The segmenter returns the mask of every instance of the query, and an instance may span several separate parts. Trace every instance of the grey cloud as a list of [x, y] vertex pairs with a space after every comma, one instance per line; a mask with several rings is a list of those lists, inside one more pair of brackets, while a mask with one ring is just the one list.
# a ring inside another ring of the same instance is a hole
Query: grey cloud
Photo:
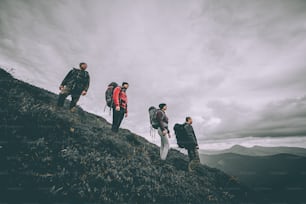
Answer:
[[225, 104], [221, 103], [217, 104], [215, 102], [210, 106], [214, 111], [214, 116], [220, 117], [222, 121], [221, 125], [215, 129], [211, 129], [206, 138], [212, 137], [211, 138], [256, 137], [292, 137], [299, 136], [306, 137], [306, 97], [284, 100], [268, 104], [260, 110], [243, 109], [238, 104]]
[[276, 104], [270, 105], [271, 101], [283, 101], [287, 98], [295, 98], [305, 94], [305, 65], [304, 54], [306, 50], [306, 43], [304, 36], [306, 29], [306, 2], [302, 0], [285, 1], [287, 0], [255, 1], [235, 0], [231, 1], [221, 0], [150, 0], [146, 1], [134, 0], [99, 1], [63, 0], [50, 1], [30, 0], [1, 0], [0, 5], [0, 63], [14, 67], [17, 77], [57, 93], [58, 85], [68, 70], [82, 61], [88, 62], [92, 81], [88, 95], [80, 100], [80, 105], [88, 110], [110, 119], [108, 112], [103, 112], [104, 104], [103, 92], [106, 85], [111, 81], [129, 81], [131, 86], [128, 92], [130, 100], [130, 118], [124, 122], [124, 126], [142, 134], [148, 133], [148, 122], [147, 107], [163, 102], [169, 103], [169, 113], [171, 125], [184, 120], [186, 114], [195, 117], [195, 125], [199, 136], [203, 138], [219, 138], [257, 136], [280, 136], [303, 135], [304, 130], [302, 126], [304, 116], [297, 116], [304, 107], [303, 103], [296, 107], [291, 107], [292, 101], [282, 102], [291, 111], [285, 111]]

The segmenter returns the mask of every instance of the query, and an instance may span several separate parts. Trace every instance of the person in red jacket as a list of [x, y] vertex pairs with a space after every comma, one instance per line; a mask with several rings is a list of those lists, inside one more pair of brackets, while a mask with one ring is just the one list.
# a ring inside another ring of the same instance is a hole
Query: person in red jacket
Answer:
[[128, 100], [126, 92], [127, 88], [128, 90], [129, 85], [127, 82], [123, 82], [121, 87], [119, 86], [114, 89], [113, 94], [113, 116], [112, 131], [114, 132], [118, 132], [119, 130], [119, 128], [124, 117], [124, 116], [127, 117], [128, 115], [128, 110], [127, 106]]

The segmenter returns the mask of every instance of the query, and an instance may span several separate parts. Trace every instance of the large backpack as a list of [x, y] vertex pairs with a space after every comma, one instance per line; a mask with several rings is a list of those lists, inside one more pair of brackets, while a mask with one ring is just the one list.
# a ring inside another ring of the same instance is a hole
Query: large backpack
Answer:
[[174, 126], [174, 130], [176, 137], [178, 146], [181, 148], [187, 148], [187, 133], [185, 128], [185, 124], [175, 124]]
[[114, 89], [119, 85], [115, 82], [113, 82], [109, 84], [107, 89], [105, 93], [105, 95], [106, 105], [111, 108], [112, 108], [113, 104], [113, 93]]
[[153, 106], [151, 107], [150, 107], [148, 111], [149, 111], [149, 115], [150, 121], [151, 126], [155, 129], [158, 129], [159, 125], [158, 121], [157, 120], [157, 113], [159, 110]]

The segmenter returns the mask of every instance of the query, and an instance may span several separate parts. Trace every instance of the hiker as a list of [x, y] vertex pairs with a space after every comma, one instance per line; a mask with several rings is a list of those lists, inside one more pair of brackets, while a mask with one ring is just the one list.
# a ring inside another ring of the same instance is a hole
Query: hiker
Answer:
[[86, 95], [89, 87], [90, 79], [89, 74], [86, 70], [87, 68], [87, 64], [83, 62], [79, 64], [80, 69], [74, 68], [68, 73], [62, 82], [59, 88], [61, 92], [60, 92], [57, 105], [59, 106], [57, 107], [63, 107], [66, 98], [67, 98], [70, 94], [72, 99], [70, 105], [70, 110], [73, 112], [76, 105], [81, 95], [84, 96]]
[[200, 163], [200, 161], [198, 149], [199, 149], [197, 139], [192, 125], [193, 121], [191, 117], [186, 117], [186, 121], [184, 125], [185, 130], [186, 134], [186, 141], [185, 145], [184, 145], [188, 152], [189, 162], [188, 169], [191, 173]]
[[167, 106], [165, 103], [161, 103], [160, 105], [159, 103], [159, 110], [157, 110], [156, 114], [156, 118], [158, 125], [158, 134], [160, 135], [161, 139], [160, 154], [161, 160], [166, 160], [167, 155], [169, 150], [169, 143], [168, 136], [169, 138], [171, 137], [170, 132], [168, 128], [168, 118], [166, 114]]
[[113, 116], [112, 131], [114, 132], [118, 132], [119, 130], [119, 128], [124, 117], [128, 117], [128, 113], [127, 104], [128, 101], [126, 92], [129, 86], [130, 85], [126, 82], [123, 82], [121, 87], [119, 86], [116, 87], [113, 91]]

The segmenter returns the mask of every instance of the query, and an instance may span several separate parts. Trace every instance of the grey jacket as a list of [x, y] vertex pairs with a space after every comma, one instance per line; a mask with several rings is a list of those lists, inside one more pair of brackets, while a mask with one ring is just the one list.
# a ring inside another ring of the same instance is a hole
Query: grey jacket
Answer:
[[158, 111], [156, 117], [158, 124], [162, 131], [164, 131], [166, 128], [168, 131], [169, 132], [168, 126], [168, 122], [169, 122], [168, 118], [165, 112], [161, 110], [156, 110]]

